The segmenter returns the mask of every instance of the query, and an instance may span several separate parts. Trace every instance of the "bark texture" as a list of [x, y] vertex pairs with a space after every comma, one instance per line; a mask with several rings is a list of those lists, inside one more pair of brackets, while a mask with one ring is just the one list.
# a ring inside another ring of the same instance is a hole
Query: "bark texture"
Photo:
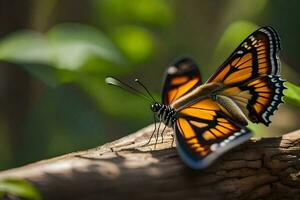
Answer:
[[163, 144], [160, 137], [155, 150], [154, 148], [155, 138], [151, 141], [150, 145], [143, 146], [148, 140], [154, 127], [152, 125], [135, 133], [115, 141], [93, 149], [69, 154], [55, 158], [38, 162], [22, 167], [1, 172], [0, 179], [10, 177], [25, 178], [34, 184], [46, 199], [147, 199], [151, 200], [156, 199], [238, 199], [248, 200], [255, 199], [269, 199], [274, 200], [293, 199], [300, 199], [300, 130], [275, 138], [253, 139], [227, 153], [210, 167], [202, 171], [189, 169], [179, 158], [175, 148], [171, 147], [172, 131], [167, 129]]

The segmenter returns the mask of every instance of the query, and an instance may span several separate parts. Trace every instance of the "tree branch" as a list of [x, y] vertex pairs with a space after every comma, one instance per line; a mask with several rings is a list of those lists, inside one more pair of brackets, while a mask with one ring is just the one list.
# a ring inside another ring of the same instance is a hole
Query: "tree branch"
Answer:
[[154, 150], [154, 138], [149, 145], [142, 147], [148, 140], [154, 127], [152, 125], [135, 133], [108, 144], [89, 150], [73, 153], [47, 160], [42, 161], [18, 168], [5, 171], [0, 173], [0, 179], [10, 177], [25, 178], [34, 184], [41, 192], [45, 199], [152, 199], [208, 199], [212, 200], [219, 199], [256, 199], [260, 198], [275, 199], [300, 199], [300, 130], [275, 138], [254, 139], [229, 152], [206, 170], [193, 170], [187, 167], [179, 158], [175, 148], [171, 148], [172, 133], [170, 129], [166, 130], [163, 143], [159, 142]]

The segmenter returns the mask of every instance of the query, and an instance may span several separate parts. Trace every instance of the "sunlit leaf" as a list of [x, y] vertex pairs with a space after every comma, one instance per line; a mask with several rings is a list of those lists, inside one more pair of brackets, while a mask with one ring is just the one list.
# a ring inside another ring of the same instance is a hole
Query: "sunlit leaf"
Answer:
[[0, 60], [19, 64], [22, 67], [36, 77], [42, 80], [47, 84], [51, 86], [56, 86], [62, 83], [75, 81], [80, 74], [85, 73], [97, 73], [101, 74], [111, 72], [119, 72], [126, 71], [127, 62], [124, 59], [120, 50], [102, 33], [97, 29], [87, 26], [76, 24], [61, 24], [54, 27], [45, 34], [38, 33], [33, 31], [21, 31], [10, 35], [0, 41]]
[[170, 8], [170, 4], [167, 3], [167, 1], [161, 0], [150, 0], [152, 1], [146, 0], [137, 0], [133, 1], [136, 3], [132, 4], [128, 4], [132, 6], [132, 12], [135, 18], [139, 19], [146, 22], [155, 24], [165, 25], [169, 24], [172, 19], [172, 12]]
[[142, 28], [135, 26], [124, 26], [117, 28], [114, 32], [114, 38], [118, 46], [122, 49], [124, 53], [131, 61], [135, 62], [139, 62], [143, 61], [149, 57], [153, 52], [154, 41], [152, 37], [149, 32]]
[[269, 129], [264, 126], [263, 124], [259, 124], [250, 122], [249, 123], [247, 126], [254, 134], [253, 136], [254, 138], [265, 137], [269, 135]]
[[[78, 69], [86, 64], [90, 58], [94, 58], [103, 59], [115, 63], [120, 63], [122, 60], [122, 58], [118, 51], [106, 36], [103, 35], [100, 31], [88, 26], [80, 25], [76, 24], [61, 24], [53, 28], [47, 33], [47, 37], [50, 45], [53, 50], [53, 60], [56, 67], [65, 69], [74, 70]], [[97, 66], [100, 68], [106, 66]]]
[[[110, 24], [112, 23], [118, 25], [130, 22], [141, 22], [145, 24], [155, 25], [160, 26], [167, 26], [172, 22], [173, 18], [173, 14], [172, 10], [171, 5], [168, 1], [164, 0], [150, 0], [152, 1], [144, 0], [131, 0], [129, 4], [127, 0], [113, 0], [115, 1], [108, 0], [104, 0], [100, 1], [96, 0], [93, 5], [96, 10], [95, 12], [99, 15], [98, 19], [103, 21], [105, 23], [109, 22]], [[105, 20], [109, 18], [111, 20]]]
[[48, 44], [47, 41], [43, 35], [39, 33], [31, 31], [20, 31], [12, 34], [4, 38], [0, 42], [0, 60], [3, 60], [16, 63], [36, 63], [47, 64], [51, 63], [52, 55], [51, 49]]
[[285, 97], [285, 101], [288, 103], [293, 104], [299, 106], [300, 106], [300, 87], [293, 84], [289, 82], [286, 82], [285, 85], [288, 89], [284, 91]]
[[0, 180], [0, 193], [6, 193], [14, 195], [19, 197], [26, 198], [32, 200], [40, 200], [42, 199], [40, 194], [38, 190], [32, 186], [29, 182], [26, 181], [21, 179], [11, 178], [12, 179], [8, 179]]

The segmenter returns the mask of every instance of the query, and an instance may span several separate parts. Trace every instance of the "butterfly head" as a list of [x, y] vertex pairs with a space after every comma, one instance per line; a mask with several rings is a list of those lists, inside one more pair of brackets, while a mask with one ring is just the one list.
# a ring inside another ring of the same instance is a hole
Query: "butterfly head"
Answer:
[[150, 105], [150, 109], [155, 113], [156, 113], [161, 109], [162, 105], [156, 102]]

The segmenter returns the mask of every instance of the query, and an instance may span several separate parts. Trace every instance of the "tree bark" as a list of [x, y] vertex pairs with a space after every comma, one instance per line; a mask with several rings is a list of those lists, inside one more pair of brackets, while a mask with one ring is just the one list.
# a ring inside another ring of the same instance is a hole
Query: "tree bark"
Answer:
[[172, 130], [168, 129], [164, 135], [164, 142], [162, 143], [160, 138], [154, 150], [155, 138], [146, 146], [142, 146], [148, 141], [154, 127], [150, 125], [144, 129], [118, 140], [93, 149], [69, 154], [55, 158], [38, 162], [22, 167], [1, 172], [0, 179], [11, 177], [23, 178], [31, 182], [41, 193], [44, 199], [147, 199], [208, 199], [212, 200], [219, 199], [275, 199], [300, 199], [300, 130], [274, 138], [253, 139], [227, 153], [206, 170], [193, 170], [187, 167], [179, 158], [175, 148], [171, 146], [172, 138]]

